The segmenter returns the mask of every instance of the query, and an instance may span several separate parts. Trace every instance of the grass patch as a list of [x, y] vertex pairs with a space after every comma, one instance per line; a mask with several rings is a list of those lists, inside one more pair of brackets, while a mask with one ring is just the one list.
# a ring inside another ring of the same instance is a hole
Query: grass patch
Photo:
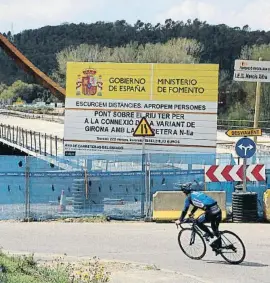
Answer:
[[155, 265], [148, 265], [144, 267], [146, 268], [144, 269], [149, 270], [153, 270], [158, 271], [161, 269], [159, 268]]
[[33, 255], [27, 256], [11, 256], [0, 252], [0, 282], [3, 283], [98, 283], [109, 282], [109, 275], [104, 268], [99, 262], [97, 258], [95, 258], [84, 264], [73, 264], [65, 262], [63, 258], [59, 258], [49, 263], [44, 263], [41, 265], [36, 262]]
[[78, 217], [73, 217], [63, 216], [59, 218], [53, 218], [41, 219], [35, 216], [32, 217], [21, 219], [21, 222], [52, 222], [71, 223], [103, 223], [108, 222], [111, 220], [110, 217], [106, 216], [96, 216]]

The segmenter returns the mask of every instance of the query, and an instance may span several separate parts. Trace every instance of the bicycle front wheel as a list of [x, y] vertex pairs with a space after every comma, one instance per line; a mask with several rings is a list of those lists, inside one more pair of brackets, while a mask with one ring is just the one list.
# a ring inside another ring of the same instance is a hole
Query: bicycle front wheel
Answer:
[[185, 255], [192, 259], [199, 260], [203, 258], [205, 256], [206, 252], [206, 245], [204, 240], [200, 234], [194, 230], [190, 228], [184, 228], [179, 232], [178, 237], [178, 242], [181, 249]]
[[240, 264], [245, 258], [246, 254], [246, 250], [244, 244], [240, 238], [240, 237], [235, 234], [235, 233], [226, 230], [226, 231], [221, 232], [221, 246], [220, 253], [221, 255], [228, 263], [233, 264]]

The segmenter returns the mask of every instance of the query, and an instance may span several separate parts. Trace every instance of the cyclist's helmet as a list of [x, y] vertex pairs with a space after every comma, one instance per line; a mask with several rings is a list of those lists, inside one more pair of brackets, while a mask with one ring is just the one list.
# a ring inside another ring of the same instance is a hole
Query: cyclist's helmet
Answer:
[[191, 193], [192, 189], [191, 188], [192, 183], [185, 183], [187, 184], [183, 184], [181, 187], [181, 191], [185, 193], [186, 194], [187, 194]]

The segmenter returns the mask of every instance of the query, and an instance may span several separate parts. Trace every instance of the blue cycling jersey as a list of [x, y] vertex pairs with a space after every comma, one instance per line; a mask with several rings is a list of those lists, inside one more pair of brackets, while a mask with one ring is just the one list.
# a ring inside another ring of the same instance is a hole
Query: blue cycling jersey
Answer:
[[190, 205], [192, 205], [195, 207], [205, 210], [216, 204], [217, 204], [216, 200], [201, 192], [191, 192], [186, 198], [184, 206], [184, 211], [186, 211], [188, 210]]

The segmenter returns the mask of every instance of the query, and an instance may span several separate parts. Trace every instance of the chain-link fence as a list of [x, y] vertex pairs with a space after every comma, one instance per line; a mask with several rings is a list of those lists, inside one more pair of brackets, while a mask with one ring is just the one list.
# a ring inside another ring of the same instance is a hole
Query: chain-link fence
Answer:
[[0, 219], [20, 219], [24, 218], [49, 219], [63, 217], [76, 217], [98, 215], [104, 215], [120, 219], [135, 219], [144, 217], [145, 191], [145, 174], [142, 170], [141, 156], [128, 158], [124, 156], [119, 160], [112, 158], [105, 160], [99, 157], [97, 158], [93, 157], [86, 160], [84, 158], [65, 160], [59, 158], [50, 162], [33, 157], [0, 156], [0, 178], [1, 182], [0, 199]]
[[[143, 157], [139, 155], [115, 155], [97, 156], [63, 159], [42, 160], [35, 157], [0, 156], [0, 219], [20, 219], [30, 217], [36, 219], [52, 219], [62, 217], [77, 217], [102, 215], [117, 219], [143, 219], [151, 216], [152, 199], [155, 192], [160, 191], [171, 191], [180, 189], [174, 185], [189, 182], [198, 182], [204, 189], [204, 166], [216, 164], [235, 164], [235, 160], [228, 154], [219, 155], [205, 154], [196, 155], [192, 154], [149, 154]], [[231, 195], [236, 185], [232, 182], [207, 184], [207, 190], [223, 190], [227, 192], [227, 205], [231, 203]], [[258, 191], [261, 198], [268, 184], [249, 183], [248, 189]], [[269, 159], [265, 157], [257, 157], [257, 162], [264, 161]]]

